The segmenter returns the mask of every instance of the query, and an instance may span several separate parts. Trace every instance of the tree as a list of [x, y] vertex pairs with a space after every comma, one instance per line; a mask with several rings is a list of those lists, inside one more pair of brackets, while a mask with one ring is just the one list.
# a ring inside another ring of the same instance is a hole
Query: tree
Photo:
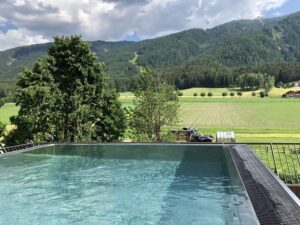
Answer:
[[199, 95], [196, 93], [194, 93], [193, 96], [196, 97]]
[[273, 76], [268, 76], [265, 78], [264, 85], [265, 93], [268, 94], [272, 88], [273, 88], [275, 84], [275, 80]]
[[131, 137], [134, 141], [143, 142], [160, 142], [168, 140], [168, 129], [176, 124], [178, 120], [178, 107], [179, 109], [178, 101], [174, 87], [167, 84], [162, 78], [162, 77], [156, 74], [150, 69], [144, 69], [138, 80], [134, 92], [136, 99], [134, 103], [134, 108], [130, 108], [130, 119]]
[[243, 92], [239, 91], [238, 90], [237, 94], [240, 98], [243, 94]]
[[[5, 132], [5, 125], [4, 124], [0, 122], [0, 150], [2, 146], [2, 137], [4, 136]], [[0, 99], [0, 109], [4, 104], [4, 103], [3, 99]]]
[[[4, 134], [4, 129], [5, 131], [4, 127], [5, 129], [4, 123], [3, 125], [0, 121], [0, 139]], [[0, 109], [4, 104], [4, 103], [0, 98]]]
[[249, 73], [245, 73], [247, 74], [243, 74], [238, 77], [238, 83], [241, 89], [244, 90], [256, 90], [262, 88], [264, 83], [264, 76], [263, 74]]
[[222, 95], [224, 97], [226, 97], [228, 95], [227, 92], [223, 92]]
[[103, 142], [116, 141], [123, 136], [126, 127], [125, 116], [116, 92], [108, 90], [103, 73], [103, 66], [96, 61], [96, 56], [92, 53], [88, 44], [82, 41], [81, 37], [75, 36], [70, 37], [56, 37], [53, 46], [50, 47], [46, 59], [38, 60], [32, 69], [26, 68], [19, 76], [17, 83], [17, 91], [16, 95], [17, 105], [20, 105], [20, 110], [18, 116], [11, 118], [12, 123], [17, 125], [17, 129], [11, 132], [6, 139], [7, 144], [20, 144], [30, 140], [37, 142], [53, 141], [66, 142], [103, 141]]
[[202, 92], [200, 93], [201, 97], [205, 97], [206, 95], [206, 93], [204, 92]]
[[234, 92], [230, 92], [230, 96], [233, 97], [234, 97], [235, 93]]
[[213, 93], [212, 92], [208, 92], [207, 96], [210, 97], [214, 96], [213, 95]]

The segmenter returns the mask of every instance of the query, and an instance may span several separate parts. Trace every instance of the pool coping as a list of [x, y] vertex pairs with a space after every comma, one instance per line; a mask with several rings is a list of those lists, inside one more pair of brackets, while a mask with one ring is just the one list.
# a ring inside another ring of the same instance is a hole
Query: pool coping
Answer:
[[236, 164], [237, 170], [241, 177], [256, 213], [257, 216], [261, 224], [278, 224], [295, 225], [300, 224], [300, 201], [296, 195], [288, 188], [286, 184], [265, 165], [250, 149], [247, 145], [231, 145], [231, 150], [230, 150], [232, 157]]
[[254, 215], [255, 218], [251, 218], [252, 225], [258, 225], [260, 224], [253, 205], [250, 198], [244, 183], [236, 165], [235, 161], [232, 156], [231, 150], [231, 146], [229, 145], [223, 145], [223, 149], [229, 153], [227, 154], [225, 153], [226, 162], [228, 163], [232, 163], [233, 164], [232, 168], [231, 166], [228, 167], [228, 171], [230, 175], [230, 177], [234, 177], [237, 176], [237, 179], [231, 179], [232, 184], [234, 189], [238, 187], [242, 187], [243, 188], [245, 192], [245, 196], [249, 203], [249, 209], [252, 213], [250, 214]]

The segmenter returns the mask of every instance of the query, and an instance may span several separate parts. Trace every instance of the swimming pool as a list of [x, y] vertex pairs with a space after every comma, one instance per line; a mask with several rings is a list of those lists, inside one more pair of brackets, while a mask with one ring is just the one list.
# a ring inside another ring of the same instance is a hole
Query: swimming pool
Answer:
[[211, 145], [207, 146], [199, 145], [163, 145], [133, 144], [129, 145], [56, 145], [39, 148], [34, 150], [0, 157], [0, 224], [21, 224], [25, 225], [42, 224], [132, 224], [136, 225], [153, 224], [213, 224], [253, 225], [258, 224], [256, 215], [235, 167], [228, 147]]

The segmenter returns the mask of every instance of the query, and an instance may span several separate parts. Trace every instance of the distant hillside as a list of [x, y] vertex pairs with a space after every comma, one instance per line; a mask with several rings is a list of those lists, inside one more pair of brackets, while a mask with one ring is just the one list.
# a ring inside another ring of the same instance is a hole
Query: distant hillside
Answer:
[[[268, 64], [270, 69], [273, 67], [269, 65], [282, 65], [288, 63], [297, 64], [300, 60], [300, 12], [287, 16], [268, 19], [242, 20], [230, 22], [207, 30], [197, 29], [193, 29], [173, 34], [158, 38], [136, 42], [105, 42], [101, 41], [91, 42], [92, 49], [97, 55], [100, 61], [104, 62], [106, 71], [108, 75], [118, 80], [125, 80], [137, 74], [140, 67], [150, 67], [169, 72], [168, 78], [172, 79], [172, 74], [179, 70], [184, 72], [192, 70], [197, 70], [197, 67], [206, 65], [215, 66], [218, 72], [225, 70], [234, 75], [234, 70], [255, 70], [260, 69], [265, 72]], [[11, 49], [6, 51], [0, 52], [0, 81], [10, 80], [14, 80], [19, 72], [26, 66], [32, 66], [35, 61], [39, 58], [44, 57], [50, 44], [41, 44]], [[300, 79], [300, 75], [294, 74], [293, 78]]]

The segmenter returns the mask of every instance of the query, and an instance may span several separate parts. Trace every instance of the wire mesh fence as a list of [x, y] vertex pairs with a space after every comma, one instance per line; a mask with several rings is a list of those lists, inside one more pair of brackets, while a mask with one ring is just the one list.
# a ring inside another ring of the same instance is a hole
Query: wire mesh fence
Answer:
[[300, 183], [300, 143], [248, 143], [248, 145], [265, 164], [286, 183], [294, 184], [296, 183]]

